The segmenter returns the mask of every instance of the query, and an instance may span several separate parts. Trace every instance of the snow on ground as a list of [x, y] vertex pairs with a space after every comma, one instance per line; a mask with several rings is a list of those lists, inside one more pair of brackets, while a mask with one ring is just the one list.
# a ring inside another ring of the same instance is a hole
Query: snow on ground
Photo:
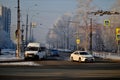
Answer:
[[[21, 66], [19, 65], [24, 66], [42, 66], [39, 64], [35, 63], [31, 61], [27, 62], [29, 61], [25, 62], [12, 62], [12, 61], [16, 61], [23, 60], [25, 58], [22, 56], [19, 58], [15, 57], [15, 53], [11, 53], [5, 52], [4, 53], [3, 52], [1, 56], [0, 54], [0, 61], [2, 61], [2, 63], [0, 63], [0, 65], [17, 65]], [[8, 61], [6, 62], [5, 62], [3, 61]], [[7, 62], [9, 61], [11, 62]]]
[[15, 60], [22, 60], [24, 58], [19, 58], [15, 57], [15, 54], [4, 54], [0, 55], [0, 61], [4, 61]]
[[24, 58], [23, 54], [25, 53], [20, 53], [20, 58], [17, 58], [15, 54], [16, 54], [14, 49], [3, 49], [1, 50], [0, 61], [4, 61], [15, 60], [23, 60]]
[[29, 62], [12, 62], [4, 63], [0, 63], [0, 65], [11, 65], [24, 66], [42, 66], [42, 65], [35, 63], [31, 61]]
[[119, 60], [120, 62], [120, 55], [119, 55], [116, 53], [112, 53], [100, 52], [94, 52], [94, 54], [92, 55], [99, 57], [101, 57], [106, 59]]

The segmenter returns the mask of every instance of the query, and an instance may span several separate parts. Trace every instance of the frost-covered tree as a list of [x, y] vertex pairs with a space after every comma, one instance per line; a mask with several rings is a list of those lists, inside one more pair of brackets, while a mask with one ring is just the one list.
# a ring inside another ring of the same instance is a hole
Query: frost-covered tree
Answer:
[[[70, 29], [70, 28], [71, 14], [69, 13], [67, 13], [65, 14], [56, 20], [55, 24], [53, 26], [53, 30], [51, 30], [55, 33], [53, 34], [48, 34], [49, 36], [52, 35], [56, 35], [56, 39], [51, 40], [53, 41], [54, 41], [54, 42], [57, 46], [57, 48], [62, 48], [66, 49], [70, 48], [70, 45], [71, 41], [70, 43], [71, 39], [70, 34], [72, 29]], [[50, 38], [52, 39], [54, 37]]]
[[89, 39], [90, 27], [89, 29], [90, 25], [90, 20], [91, 16], [94, 20], [96, 19], [95, 16], [90, 15], [89, 13], [96, 9], [96, 7], [92, 5], [92, 1], [94, 0], [76, 0], [78, 1], [78, 5], [76, 13], [76, 16], [74, 20], [80, 23], [78, 24], [77, 22], [77, 26], [79, 26], [78, 30], [79, 28], [79, 30], [77, 31], [82, 32], [84, 33], [81, 35], [85, 35], [81, 38], [85, 39], [80, 43], [82, 44], [79, 44], [84, 46], [81, 46], [87, 50], [89, 49]]
[[[103, 37], [102, 35], [102, 37], [104, 41], [105, 49], [107, 51], [112, 52], [116, 52], [117, 50], [117, 45], [115, 31], [117, 26], [118, 28], [120, 25], [120, 15], [111, 15], [107, 18], [109, 19], [111, 23], [110, 22], [111, 26], [109, 27], [104, 27], [103, 31], [102, 32]], [[120, 12], [120, 0], [116, 0], [116, 1], [113, 5], [113, 7], [112, 5], [110, 10], [112, 11], [119, 12]]]

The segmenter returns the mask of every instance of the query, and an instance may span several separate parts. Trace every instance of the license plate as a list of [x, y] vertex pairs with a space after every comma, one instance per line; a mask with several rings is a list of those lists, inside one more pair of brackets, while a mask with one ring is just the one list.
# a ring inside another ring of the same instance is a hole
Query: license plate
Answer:
[[33, 57], [33, 55], [28, 55], [28, 57]]

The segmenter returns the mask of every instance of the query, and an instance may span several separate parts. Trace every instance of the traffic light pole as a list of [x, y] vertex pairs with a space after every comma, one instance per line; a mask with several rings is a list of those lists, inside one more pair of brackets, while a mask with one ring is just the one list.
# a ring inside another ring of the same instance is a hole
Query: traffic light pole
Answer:
[[118, 53], [117, 51], [118, 55], [120, 55], [119, 52], [120, 54], [120, 45], [118, 45]]
[[120, 52], [120, 40], [117, 40], [117, 48], [118, 46], [117, 52], [119, 56], [120, 54], [119, 55]]

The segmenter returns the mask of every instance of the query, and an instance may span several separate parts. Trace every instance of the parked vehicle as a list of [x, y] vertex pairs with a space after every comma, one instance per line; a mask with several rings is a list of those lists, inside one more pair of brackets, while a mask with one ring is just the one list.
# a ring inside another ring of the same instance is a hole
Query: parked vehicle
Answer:
[[70, 56], [70, 60], [73, 61], [86, 62], [91, 62], [95, 61], [94, 57], [86, 51], [77, 51], [73, 52]]
[[25, 60], [32, 59], [38, 60], [39, 59], [45, 59], [46, 57], [46, 47], [43, 45], [39, 43], [29, 43], [27, 46], [26, 50], [24, 54], [24, 56]]

